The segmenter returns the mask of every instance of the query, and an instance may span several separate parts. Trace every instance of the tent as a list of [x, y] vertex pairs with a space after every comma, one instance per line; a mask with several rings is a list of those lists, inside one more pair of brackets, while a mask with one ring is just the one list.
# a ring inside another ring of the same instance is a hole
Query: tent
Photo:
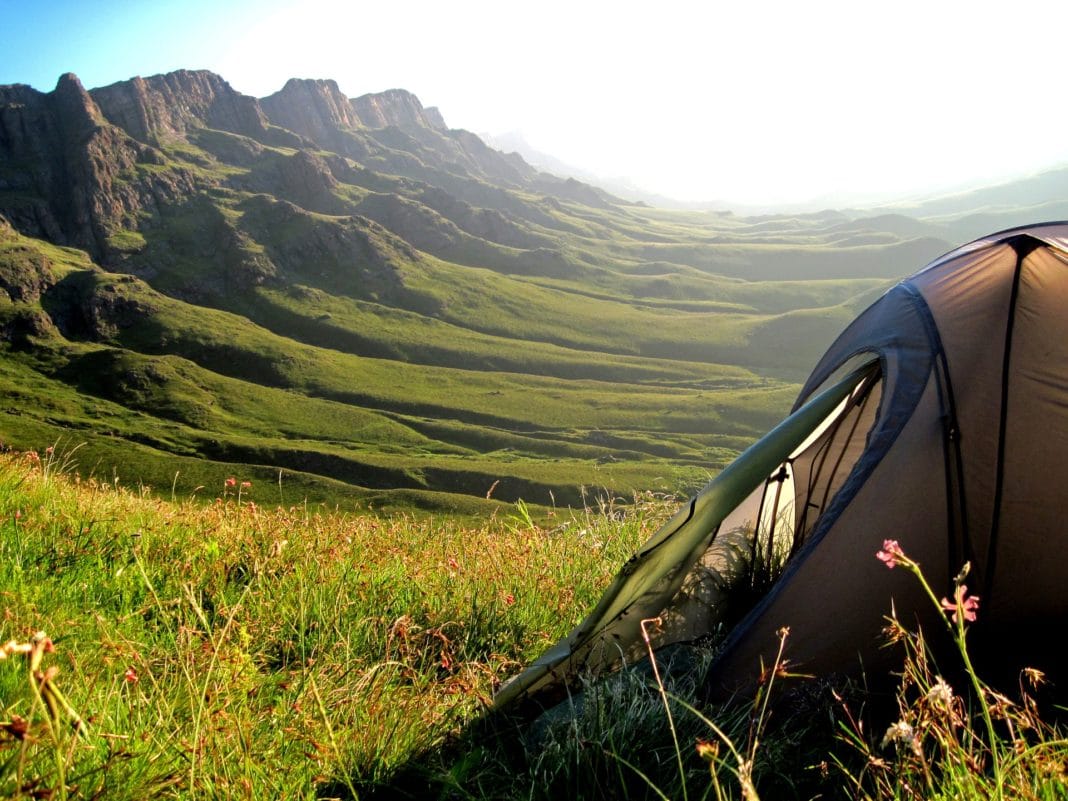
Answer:
[[777, 630], [790, 628], [786, 654], [794, 668], [814, 675], [845, 675], [889, 666], [882, 630], [892, 605], [900, 619], [932, 626], [936, 613], [914, 578], [902, 570], [888, 570], [874, 555], [891, 538], [921, 565], [933, 586], [951, 596], [953, 577], [970, 561], [969, 591], [981, 597], [980, 615], [971, 632], [1016, 666], [1047, 667], [1068, 608], [1068, 455], [1068, 223], [1050, 223], [1004, 231], [956, 249], [890, 289], [846, 328], [812, 371], [789, 417], [740, 456], [693, 498], [627, 562], [595, 608], [569, 635], [500, 689], [494, 703], [499, 710], [522, 700], [552, 701], [568, 691], [580, 675], [595, 675], [644, 659], [641, 620], [659, 618], [651, 643], [657, 650], [727, 632], [712, 670], [712, 695], [722, 696], [749, 685], [778, 649]]

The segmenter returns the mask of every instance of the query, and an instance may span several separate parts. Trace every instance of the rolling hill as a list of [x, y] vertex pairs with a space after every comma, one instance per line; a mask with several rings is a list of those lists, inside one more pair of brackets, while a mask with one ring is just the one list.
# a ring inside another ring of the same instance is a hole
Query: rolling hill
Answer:
[[[724, 212], [662, 210], [624, 201], [585, 183], [537, 171], [515, 154], [501, 154], [401, 89], [350, 99], [331, 81], [293, 79], [269, 98], [244, 97], [213, 73], [182, 71], [87, 90], [69, 73], [47, 94], [22, 85], [0, 87], [0, 382], [0, 439], [11, 448], [42, 448], [57, 442], [79, 472], [146, 483], [180, 494], [214, 494], [229, 475], [251, 481], [262, 502], [320, 502], [487, 513], [501, 503], [580, 504], [599, 494], [628, 497], [635, 489], [690, 492], [785, 412], [802, 377], [838, 330], [890, 282], [945, 251], [980, 223], [1015, 224], [1011, 192], [897, 209], [740, 217]], [[1050, 175], [1035, 209], [1055, 211], [1064, 175]]]

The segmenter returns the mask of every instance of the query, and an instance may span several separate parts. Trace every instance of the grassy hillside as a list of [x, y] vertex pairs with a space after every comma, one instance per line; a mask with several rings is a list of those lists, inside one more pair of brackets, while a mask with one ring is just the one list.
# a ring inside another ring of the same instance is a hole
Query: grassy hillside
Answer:
[[626, 203], [590, 186], [537, 172], [517, 157], [496, 153], [468, 132], [448, 130], [403, 91], [351, 102], [330, 81], [293, 81], [263, 101], [238, 95], [218, 75], [183, 71], [87, 91], [69, 74], [48, 95], [25, 87], [0, 87], [0, 110], [13, 121], [0, 149], [0, 387], [12, 402], [0, 412], [0, 439], [23, 449], [63, 442], [80, 445], [78, 467], [88, 475], [136, 477], [184, 496], [237, 472], [272, 478], [282, 497], [377, 507], [398, 503], [492, 514], [498, 501], [569, 507], [593, 495], [627, 497], [638, 488], [689, 493], [786, 412], [799, 383], [839, 330], [888, 285], [947, 250], [978, 220], [1010, 222], [1012, 202], [1057, 203], [1059, 174], [1008, 187], [886, 210], [743, 217], [724, 212], [670, 211]]
[[[855, 314], [856, 297], [886, 285], [881, 279], [747, 282], [706, 274], [696, 267], [658, 263], [654, 271], [619, 260], [554, 278], [449, 262], [418, 251], [365, 218], [315, 214], [263, 195], [216, 191], [167, 210], [126, 238], [114, 272], [83, 253], [0, 229], [0, 258], [12, 289], [0, 301], [9, 332], [0, 380], [17, 405], [4, 415], [4, 440], [20, 448], [41, 448], [59, 441], [82, 444], [78, 467], [99, 476], [129, 475], [184, 494], [240, 470], [281, 480], [281, 491], [315, 500], [390, 505], [389, 490], [422, 507], [475, 510], [493, 499], [580, 506], [586, 494], [628, 495], [638, 488], [690, 493], [785, 412], [799, 379], [829, 340]], [[606, 223], [638, 224], [635, 211], [602, 212]], [[128, 441], [134, 460], [116, 455]], [[192, 145], [171, 154], [191, 158]], [[442, 493], [469, 498], [444, 502]]]
[[[60, 471], [69, 454], [0, 454], [0, 563], [6, 595], [3, 639], [24, 640], [43, 629], [56, 645], [44, 667], [60, 667], [54, 681], [85, 725], [81, 736], [64, 727], [48, 734], [18, 660], [0, 661], [4, 719], [30, 721], [30, 740], [0, 735], [0, 792], [6, 796], [68, 782], [75, 797], [312, 797], [334, 785], [374, 783], [412, 754], [435, 743], [480, 712], [493, 685], [558, 636], [592, 601], [616, 564], [645, 537], [660, 516], [659, 507], [638, 504], [624, 526], [596, 516], [559, 516], [553, 523], [570, 533], [566, 538], [537, 528], [514, 506], [478, 524], [321, 513], [301, 503], [280, 507], [267, 486], [245, 473], [205, 486], [201, 492], [218, 500], [210, 505], [162, 502], [156, 495], [95, 479], [71, 481]], [[63, 767], [49, 759], [53, 735], [62, 740]]]
[[[4, 612], [0, 635], [0, 795], [13, 798], [426, 798], [494, 799], [720, 797], [991, 798], [1053, 799], [1063, 795], [1064, 739], [1038, 718], [1036, 707], [995, 696], [1000, 735], [991, 749], [980, 720], [926, 662], [907, 661], [898, 723], [858, 729], [859, 717], [815, 683], [801, 683], [803, 709], [709, 708], [700, 701], [702, 663], [668, 677], [670, 692], [699, 705], [704, 720], [677, 704], [669, 719], [650, 676], [638, 671], [590, 691], [584, 713], [527, 726], [486, 732], [479, 722], [495, 687], [569, 630], [593, 604], [617, 568], [658, 526], [674, 505], [647, 494], [622, 507], [560, 513], [538, 527], [519, 504], [477, 521], [326, 513], [303, 503], [279, 504], [269, 484], [246, 472], [202, 487], [208, 506], [67, 472], [71, 453], [0, 453], [0, 567]], [[776, 693], [786, 671], [770, 671]], [[743, 750], [736, 760], [721, 735]]]

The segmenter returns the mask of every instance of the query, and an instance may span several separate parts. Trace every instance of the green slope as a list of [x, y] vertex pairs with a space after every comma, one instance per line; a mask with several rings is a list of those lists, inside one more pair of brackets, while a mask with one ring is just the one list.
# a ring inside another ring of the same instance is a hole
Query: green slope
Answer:
[[[745, 218], [717, 212], [673, 212], [627, 204], [585, 185], [549, 176], [489, 149], [469, 133], [403, 120], [380, 124], [327, 115], [350, 102], [324, 82], [303, 82], [263, 101], [236, 98], [210, 110], [211, 92], [225, 92], [216, 75], [177, 74], [147, 79], [132, 94], [121, 84], [90, 94], [66, 81], [64, 100], [18, 88], [6, 112], [31, 127], [38, 119], [56, 119], [42, 140], [63, 150], [62, 157], [28, 140], [0, 143], [0, 209], [15, 225], [0, 224], [0, 361], [5, 398], [0, 438], [17, 447], [42, 447], [59, 439], [78, 449], [80, 469], [139, 476], [186, 493], [236, 474], [282, 483], [282, 500], [293, 494], [323, 501], [453, 507], [516, 501], [575, 504], [592, 492], [625, 497], [638, 488], [690, 492], [783, 414], [815, 359], [862, 306], [892, 282], [948, 248], [948, 226], [899, 214], [849, 215], [834, 212]], [[185, 81], [195, 83], [184, 103], [152, 100], [162, 81], [180, 95]], [[288, 107], [294, 91], [324, 114], [319, 127], [305, 125], [304, 106]], [[89, 251], [58, 247], [51, 242], [77, 242]], [[141, 118], [126, 112], [147, 103]]]

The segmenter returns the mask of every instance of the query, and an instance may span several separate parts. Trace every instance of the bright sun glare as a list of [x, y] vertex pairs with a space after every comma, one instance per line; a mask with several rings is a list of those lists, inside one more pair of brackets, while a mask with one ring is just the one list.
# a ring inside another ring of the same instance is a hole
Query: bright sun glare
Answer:
[[[239, 2], [219, 7], [205, 2], [146, 4], [112, 3], [126, 13], [109, 16], [69, 4], [64, 16], [2, 0], [5, 18], [14, 18], [2, 82], [24, 81], [49, 90], [61, 71], [73, 70], [89, 87], [181, 67], [213, 69], [241, 92], [261, 96], [277, 91], [289, 77], [334, 78], [349, 97], [401, 86], [442, 111], [448, 125], [491, 135], [519, 132], [533, 147], [590, 173], [626, 179], [642, 188], [684, 200], [723, 200], [744, 203], [788, 203], [827, 197], [828, 203], [940, 188], [1052, 166], [1068, 156], [1054, 86], [1062, 71], [1060, 52], [1019, 34], [1020, 26], [1048, 29], [1068, 15], [1068, 9], [1025, 0], [1010, 7], [912, 0], [881, 6], [842, 1], [725, 3], [545, 2], [517, 4], [484, 1], [355, 3], [340, 0]], [[46, 65], [48, 77], [38, 71], [50, 52], [62, 55]], [[52, 51], [32, 39], [49, 34]]]

